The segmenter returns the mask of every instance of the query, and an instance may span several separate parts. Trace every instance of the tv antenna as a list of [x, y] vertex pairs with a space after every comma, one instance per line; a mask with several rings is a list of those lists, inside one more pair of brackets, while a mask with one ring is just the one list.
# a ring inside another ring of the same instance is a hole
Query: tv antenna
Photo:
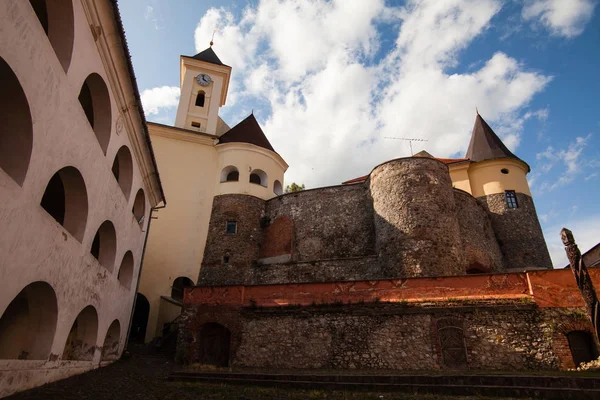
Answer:
[[408, 141], [409, 143], [411, 154], [411, 156], [414, 155], [412, 147], [412, 143], [413, 141], [418, 142], [427, 142], [429, 141], [425, 139], [415, 138], [410, 138], [392, 137], [385, 137], [385, 139], [389, 139], [400, 140]]

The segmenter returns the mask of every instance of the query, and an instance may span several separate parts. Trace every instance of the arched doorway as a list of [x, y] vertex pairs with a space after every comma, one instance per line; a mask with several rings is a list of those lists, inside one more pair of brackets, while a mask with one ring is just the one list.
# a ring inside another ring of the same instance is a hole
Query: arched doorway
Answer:
[[143, 344], [145, 342], [146, 330], [148, 322], [148, 318], [150, 309], [150, 305], [149, 302], [145, 296], [137, 292], [136, 296], [135, 307], [132, 319], [129, 341]]
[[171, 293], [171, 298], [179, 302], [183, 302], [184, 289], [187, 287], [195, 286], [192, 280], [186, 277], [178, 277], [173, 281]]
[[226, 327], [216, 323], [205, 323], [200, 329], [198, 335], [199, 355], [200, 363], [206, 365], [212, 365], [222, 367], [227, 367], [229, 363], [229, 356], [231, 333]]
[[62, 360], [68, 360], [90, 361], [93, 360], [97, 345], [98, 323], [98, 315], [96, 309], [91, 305], [84, 308], [79, 314], [73, 324], [67, 339], [63, 353]]
[[567, 334], [570, 349], [575, 365], [578, 366], [582, 363], [588, 362], [594, 360], [599, 356], [591, 334], [585, 331], [572, 331]]

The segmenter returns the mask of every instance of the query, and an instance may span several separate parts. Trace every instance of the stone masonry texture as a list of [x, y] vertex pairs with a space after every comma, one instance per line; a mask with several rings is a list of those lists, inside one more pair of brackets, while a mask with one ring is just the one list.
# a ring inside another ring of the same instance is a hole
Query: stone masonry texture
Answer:
[[436, 160], [428, 158], [412, 157], [388, 162], [375, 168], [370, 177], [370, 191], [373, 201], [378, 256], [383, 269], [391, 277], [440, 276], [465, 274], [465, 270], [461, 263], [462, 249], [451, 180], [446, 165]]
[[499, 272], [504, 271], [504, 267], [502, 255], [495, 236], [489, 216], [483, 207], [468, 193], [458, 189], [454, 189], [454, 195], [456, 207], [456, 214], [459, 224], [463, 253], [463, 265], [465, 265], [466, 269], [475, 268], [483, 272]]
[[552, 264], [532, 198], [522, 193], [517, 193], [518, 208], [510, 209], [506, 206], [505, 194], [502, 193], [479, 197], [478, 201], [489, 214], [499, 246], [503, 253], [505, 268], [509, 269], [516, 268], [552, 268]]
[[591, 326], [578, 309], [539, 309], [535, 305], [497, 301], [478, 304], [457, 303], [439, 304], [434, 307], [382, 303], [343, 305], [322, 305], [282, 308], [277, 310], [256, 308], [205, 310], [200, 306], [188, 306], [182, 320], [178, 348], [178, 361], [186, 363], [200, 362], [196, 348], [200, 327], [206, 322], [217, 322], [231, 330], [230, 366], [243, 367], [297, 369], [312, 368], [426, 370], [449, 369], [444, 360], [437, 322], [442, 319], [458, 321], [467, 362], [463, 368], [485, 370], [524, 370], [533, 369], [550, 370], [572, 368], [572, 358], [565, 352], [566, 334], [571, 329], [590, 331]]

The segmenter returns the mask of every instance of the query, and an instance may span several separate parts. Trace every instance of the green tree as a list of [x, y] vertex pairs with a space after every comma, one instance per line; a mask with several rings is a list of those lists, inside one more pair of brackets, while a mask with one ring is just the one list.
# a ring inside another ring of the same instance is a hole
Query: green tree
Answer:
[[299, 185], [294, 182], [289, 185], [287, 185], [285, 189], [285, 193], [291, 193], [298, 192], [306, 189], [304, 184], [300, 185]]

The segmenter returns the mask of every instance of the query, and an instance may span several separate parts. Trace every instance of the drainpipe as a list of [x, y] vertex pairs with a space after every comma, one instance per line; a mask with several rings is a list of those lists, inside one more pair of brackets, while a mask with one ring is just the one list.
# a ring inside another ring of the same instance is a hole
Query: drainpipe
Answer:
[[125, 346], [124, 351], [128, 350], [130, 332], [133, 320], [133, 316], [137, 300], [137, 296], [139, 288], [142, 269], [144, 261], [146, 248], [149, 235], [153, 212], [166, 207], [166, 204], [161, 205], [163, 206], [153, 207], [150, 210], [149, 219], [146, 231], [140, 264], [136, 286], [136, 289], [134, 295], [134, 300], [131, 312], [128, 326]]

